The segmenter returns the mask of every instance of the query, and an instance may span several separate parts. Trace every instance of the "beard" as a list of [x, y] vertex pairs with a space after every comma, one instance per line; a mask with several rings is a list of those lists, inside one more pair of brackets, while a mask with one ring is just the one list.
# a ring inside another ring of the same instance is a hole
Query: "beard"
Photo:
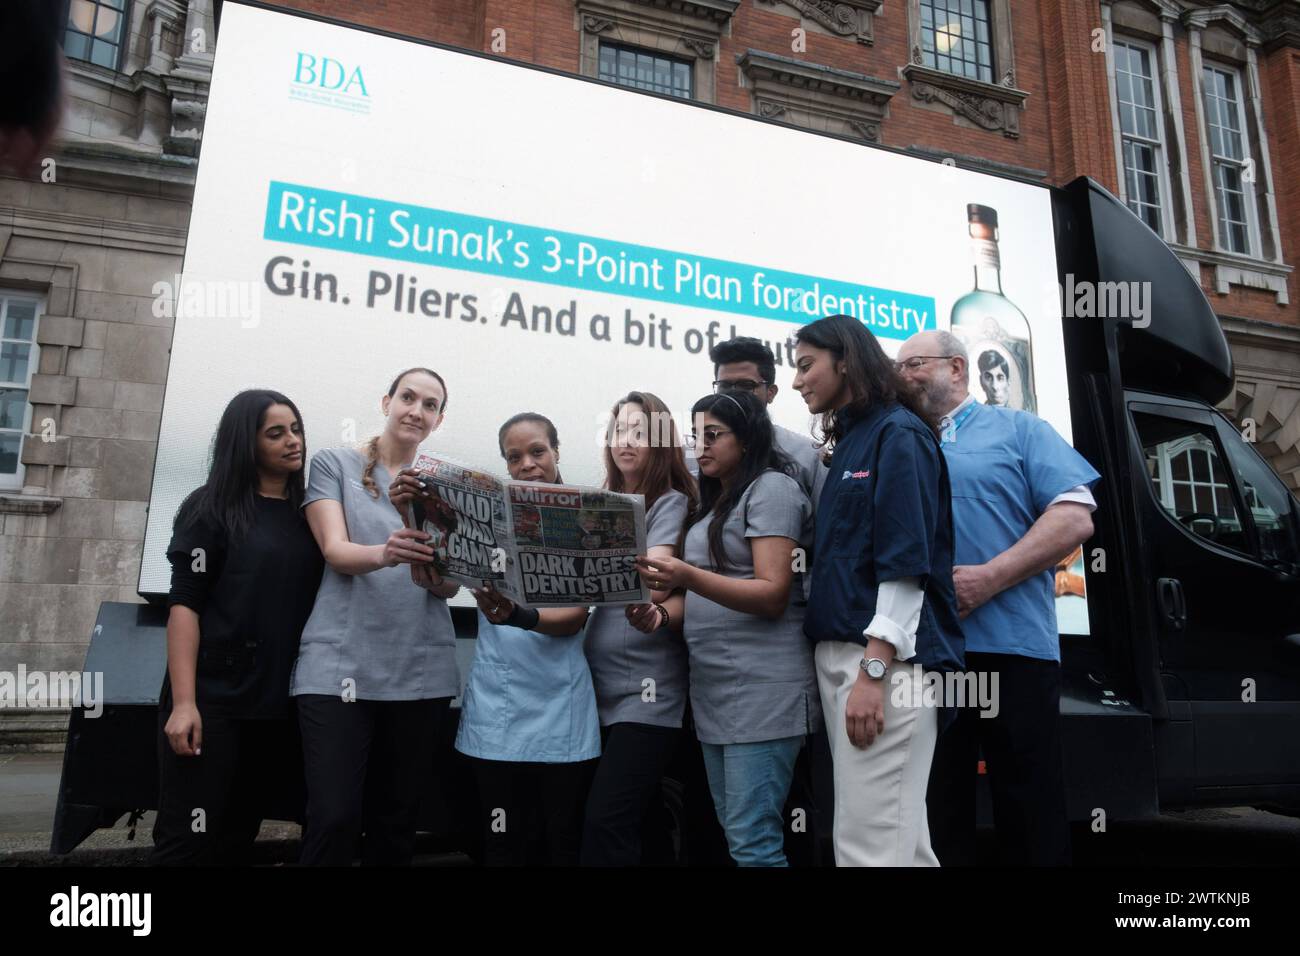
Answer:
[[914, 400], [926, 418], [936, 424], [940, 418], [949, 411], [951, 405], [952, 385], [947, 382], [932, 381], [924, 383], [919, 383], [911, 390]]

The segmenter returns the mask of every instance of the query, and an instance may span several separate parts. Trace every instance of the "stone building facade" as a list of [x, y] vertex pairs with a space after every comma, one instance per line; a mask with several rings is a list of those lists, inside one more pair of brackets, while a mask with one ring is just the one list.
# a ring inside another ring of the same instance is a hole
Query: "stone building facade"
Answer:
[[[34, 179], [0, 178], [0, 306], [4, 315], [0, 384], [5, 399], [0, 436], [0, 671], [80, 671], [100, 602], [139, 600], [135, 590], [171, 340], [169, 307], [159, 307], [154, 285], [180, 272], [212, 61], [213, 15], [210, 0], [102, 1], [71, 6], [67, 37], [66, 102], [60, 138]], [[0, 746], [61, 746], [66, 714], [0, 710]], [[21, 433], [21, 453], [9, 438]]]
[[[1259, 447], [1293, 488], [1300, 488], [1300, 295], [1293, 267], [1300, 253], [1300, 4], [1294, 0], [844, 0], [384, 0], [287, 0], [280, 6], [582, 75], [600, 77], [984, 170], [1057, 185], [1089, 174], [1127, 201], [1165, 239], [1200, 282], [1223, 322], [1237, 362], [1237, 383], [1224, 407], [1239, 420], [1254, 420]], [[100, 601], [134, 599], [170, 339], [170, 319], [156, 288], [180, 270], [215, 36], [213, 0], [72, 0], [68, 40], [69, 104], [50, 182], [0, 178], [0, 295], [17, 318], [4, 326], [6, 415], [0, 435], [0, 669], [78, 669]], [[49, 717], [0, 712], [0, 740], [58, 743]], [[772, 177], [842, 176], [845, 190], [888, 188], [832, 170], [770, 169]], [[706, 176], [763, 157], [700, 157]]]

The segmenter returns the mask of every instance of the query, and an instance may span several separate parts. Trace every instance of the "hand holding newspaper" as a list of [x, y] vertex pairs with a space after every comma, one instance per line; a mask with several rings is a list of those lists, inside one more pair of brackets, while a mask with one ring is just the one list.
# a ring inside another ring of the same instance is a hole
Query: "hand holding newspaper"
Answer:
[[529, 608], [619, 605], [649, 602], [651, 594], [635, 568], [635, 557], [646, 552], [644, 498], [589, 487], [506, 480], [422, 453], [413, 466], [429, 489], [426, 497], [412, 499], [403, 518], [407, 525], [430, 534], [428, 545], [436, 552], [431, 564], [442, 577], [473, 588], [490, 586], [515, 603]]

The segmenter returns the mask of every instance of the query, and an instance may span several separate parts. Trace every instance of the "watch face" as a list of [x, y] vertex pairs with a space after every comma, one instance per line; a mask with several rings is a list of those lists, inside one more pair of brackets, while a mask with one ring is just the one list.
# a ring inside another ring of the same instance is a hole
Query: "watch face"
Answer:
[[877, 659], [874, 659], [868, 662], [867, 670], [869, 678], [876, 679], [883, 678], [886, 672], [886, 668], [883, 662]]

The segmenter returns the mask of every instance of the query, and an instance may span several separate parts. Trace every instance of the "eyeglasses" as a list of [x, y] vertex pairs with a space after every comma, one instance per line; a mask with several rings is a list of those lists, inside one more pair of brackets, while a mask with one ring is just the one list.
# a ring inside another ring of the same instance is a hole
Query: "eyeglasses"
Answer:
[[913, 370], [918, 369], [927, 362], [932, 360], [951, 359], [957, 357], [950, 355], [945, 355], [941, 356], [916, 356], [904, 361], [894, 363], [895, 371], [902, 372], [905, 368]]
[[722, 394], [733, 391], [754, 391], [760, 387], [764, 387], [771, 384], [764, 381], [755, 381], [747, 379], [726, 381], [717, 380], [713, 382], [713, 388], [715, 393]]
[[711, 446], [717, 441], [720, 436], [734, 433], [730, 430], [720, 429], [706, 429], [702, 435], [698, 436], [693, 433], [685, 437], [684, 443], [687, 448], [693, 449], [701, 445], [707, 447]]

